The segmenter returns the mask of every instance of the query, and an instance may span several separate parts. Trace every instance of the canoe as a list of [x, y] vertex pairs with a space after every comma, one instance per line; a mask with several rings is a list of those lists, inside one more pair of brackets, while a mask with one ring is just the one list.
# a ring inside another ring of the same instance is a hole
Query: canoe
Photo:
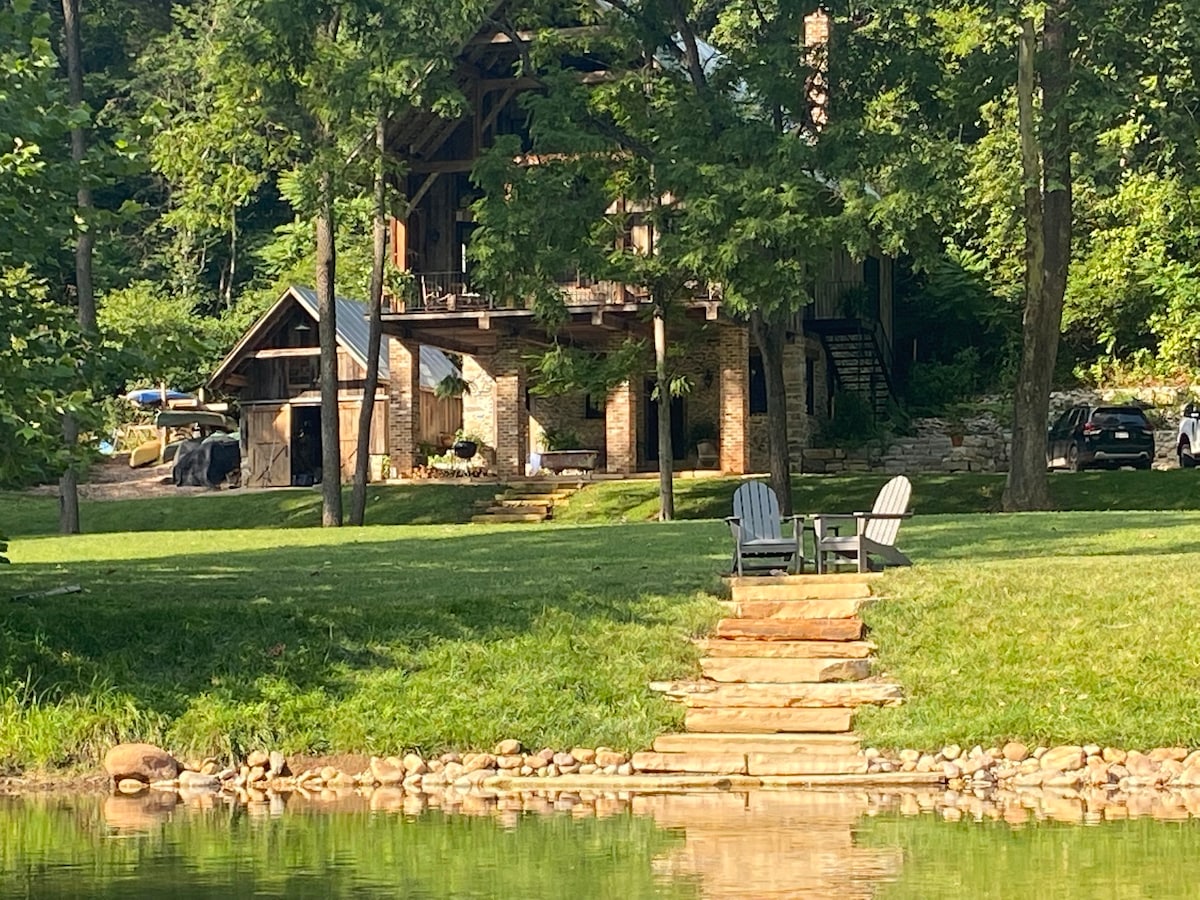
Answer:
[[130, 468], [136, 468], [158, 463], [162, 449], [160, 440], [156, 438], [144, 442], [136, 447], [130, 454]]

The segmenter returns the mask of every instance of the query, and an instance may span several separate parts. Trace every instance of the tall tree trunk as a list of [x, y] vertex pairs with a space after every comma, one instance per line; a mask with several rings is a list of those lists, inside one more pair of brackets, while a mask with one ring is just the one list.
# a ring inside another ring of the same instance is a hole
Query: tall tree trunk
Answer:
[[1036, 37], [1033, 19], [1023, 20], [1019, 47], [1018, 94], [1026, 223], [1026, 303], [1023, 322], [1022, 353], [1015, 394], [1013, 438], [1010, 469], [1003, 498], [1003, 509], [1013, 511], [1051, 508], [1046, 469], [1046, 439], [1049, 399], [1058, 347], [1069, 262], [1072, 225], [1071, 140], [1067, 97], [1070, 80], [1067, 29], [1064, 13], [1069, 0], [1056, 0], [1045, 11], [1042, 77], [1042, 112], [1049, 129], [1040, 156], [1034, 112]]
[[665, 318], [665, 310], [661, 302], [657, 302], [654, 308], [653, 319], [655, 362], [655, 376], [658, 409], [657, 424], [657, 439], [659, 456], [660, 500], [659, 521], [669, 521], [674, 519], [673, 474], [673, 452], [671, 430], [671, 398], [667, 367], [667, 344]]
[[385, 153], [386, 149], [386, 106], [380, 106], [376, 126], [376, 148], [377, 156], [374, 180], [373, 243], [372, 270], [369, 292], [369, 319], [367, 361], [363, 400], [358, 426], [356, 461], [352, 492], [350, 520], [352, 525], [364, 525], [366, 493], [368, 477], [371, 426], [375, 403], [374, 398], [378, 382], [378, 361], [381, 342], [381, 316], [383, 285], [387, 243], [387, 206]]
[[753, 309], [750, 318], [751, 332], [762, 356], [766, 382], [770, 483], [779, 500], [782, 514], [789, 517], [793, 511], [790, 464], [787, 429], [787, 401], [784, 377], [783, 353], [786, 336], [786, 322], [765, 319], [759, 309]]
[[[94, 236], [86, 220], [93, 204], [91, 191], [82, 168], [87, 148], [87, 136], [83, 126], [75, 126], [70, 131], [71, 156], [76, 168], [78, 218], [85, 224], [76, 231], [75, 266], [75, 281], [80, 331], [85, 338], [93, 336], [98, 332], [92, 277], [92, 263]], [[80, 533], [80, 524], [76, 459], [78, 436], [78, 424], [71, 412], [63, 415], [63, 437], [68, 459], [59, 487], [61, 533]], [[76, 109], [82, 106], [84, 99], [79, 0], [62, 0], [64, 20], [64, 39], [70, 103]]]
[[334, 221], [333, 175], [326, 164], [319, 177], [319, 207], [316, 219], [316, 284], [319, 320], [322, 466], [322, 524], [326, 527], [339, 527], [342, 523], [342, 510], [336, 321], [335, 284], [336, 260]]

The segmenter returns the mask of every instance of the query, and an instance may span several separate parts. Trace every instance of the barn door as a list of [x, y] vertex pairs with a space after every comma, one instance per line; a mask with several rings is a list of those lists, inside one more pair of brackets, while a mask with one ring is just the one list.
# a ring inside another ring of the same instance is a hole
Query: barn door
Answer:
[[290, 447], [291, 425], [290, 406], [285, 405], [278, 407], [254, 407], [247, 410], [249, 487], [289, 486], [291, 482], [291, 468]]

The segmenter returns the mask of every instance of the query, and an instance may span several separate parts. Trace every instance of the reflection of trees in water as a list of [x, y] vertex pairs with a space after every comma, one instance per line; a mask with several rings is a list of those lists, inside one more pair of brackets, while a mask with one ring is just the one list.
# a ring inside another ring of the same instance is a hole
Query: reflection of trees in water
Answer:
[[[641, 795], [620, 791], [462, 792], [451, 789], [432, 796], [387, 786], [373, 791], [346, 789], [291, 793], [183, 794], [155, 791], [132, 796], [62, 795], [0, 797], [0, 895], [117, 897], [166, 896], [285, 896], [301, 882], [310, 896], [340, 896], [360, 892], [423, 897], [702, 897], [899, 898], [1041, 896], [1059, 898], [1109, 896], [1115, 884], [1146, 897], [1189, 896], [1200, 879], [1200, 828], [1162, 825], [1200, 816], [1200, 791], [1081, 792], [995, 791], [985, 797], [936, 789], [720, 791]], [[1100, 828], [1068, 827], [1066, 823], [1103, 824]]]

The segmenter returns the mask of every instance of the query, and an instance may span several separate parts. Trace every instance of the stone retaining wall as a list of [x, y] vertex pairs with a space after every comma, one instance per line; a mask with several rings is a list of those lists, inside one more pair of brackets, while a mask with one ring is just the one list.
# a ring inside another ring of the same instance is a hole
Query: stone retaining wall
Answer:
[[[913, 419], [914, 434], [896, 438], [886, 447], [873, 446], [853, 449], [831, 448], [810, 448], [803, 451], [803, 472], [817, 474], [836, 474], [860, 472], [878, 472], [890, 474], [975, 472], [1008, 472], [1012, 430], [989, 412], [957, 422], [937, 417]], [[1125, 402], [1132, 398], [1152, 405], [1169, 426], [1155, 431], [1156, 458], [1154, 468], [1172, 468], [1177, 466], [1175, 455], [1176, 426], [1180, 407], [1193, 395], [1191, 389], [1159, 388], [1119, 393], [1110, 390], [1057, 392], [1051, 396], [1051, 419], [1055, 418], [1064, 410], [1078, 403]]]

